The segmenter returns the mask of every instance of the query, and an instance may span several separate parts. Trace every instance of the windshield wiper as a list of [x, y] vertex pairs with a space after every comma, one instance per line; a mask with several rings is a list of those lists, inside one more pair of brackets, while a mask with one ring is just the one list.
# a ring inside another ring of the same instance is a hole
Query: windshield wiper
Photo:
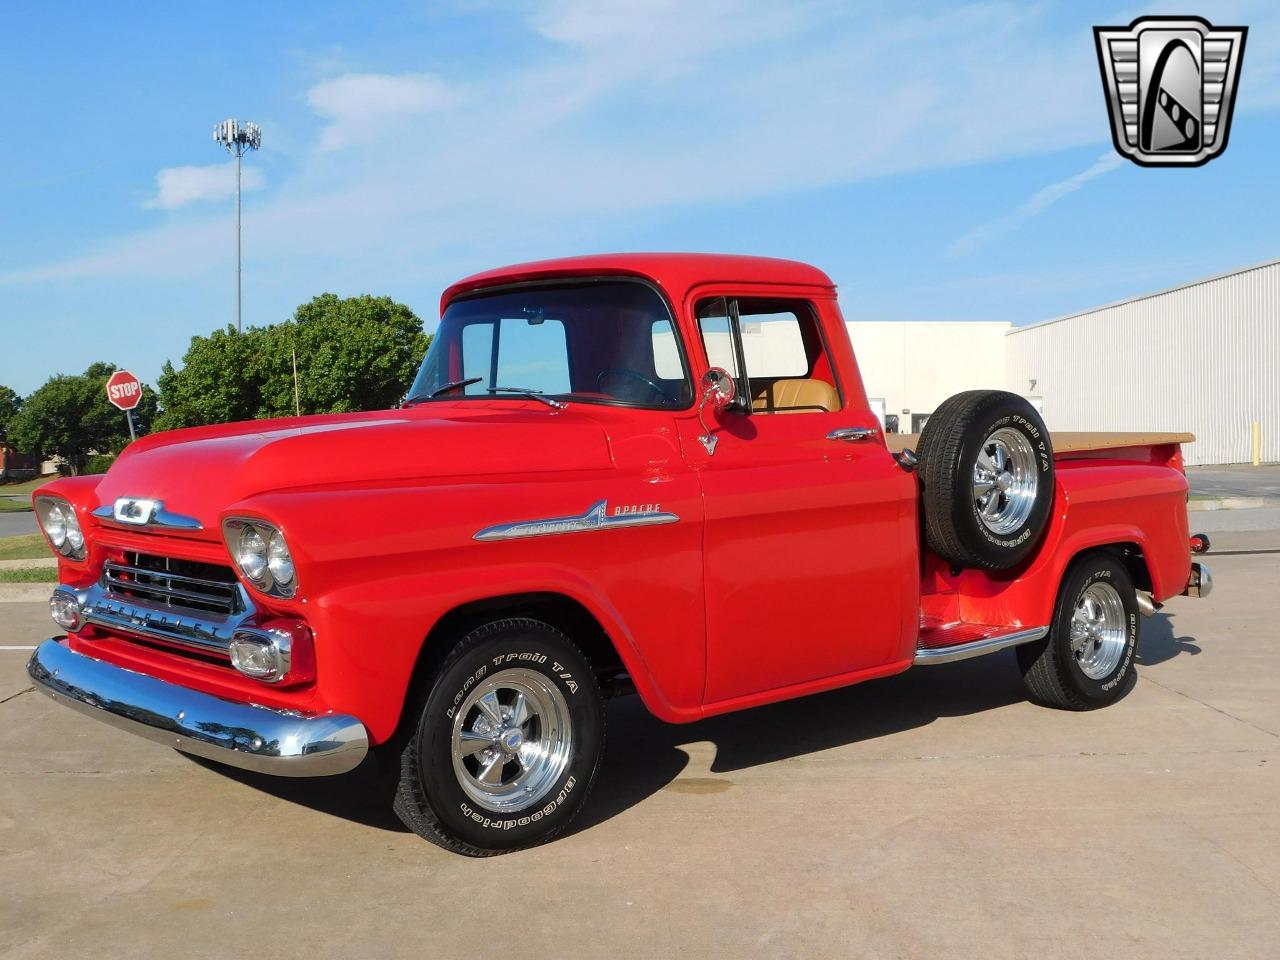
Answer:
[[485, 377], [473, 377], [447, 383], [433, 390], [429, 394], [408, 397], [399, 404], [401, 408], [424, 402], [428, 400], [434, 399], [451, 390], [472, 385], [482, 381]]
[[451, 390], [477, 384], [485, 379], [481, 376], [473, 377], [449, 382], [437, 388], [429, 393], [425, 399], [433, 399]]
[[498, 386], [486, 387], [488, 393], [505, 393], [518, 395], [541, 402], [557, 410], [566, 408], [567, 404], [544, 395], [542, 391], [530, 388]]

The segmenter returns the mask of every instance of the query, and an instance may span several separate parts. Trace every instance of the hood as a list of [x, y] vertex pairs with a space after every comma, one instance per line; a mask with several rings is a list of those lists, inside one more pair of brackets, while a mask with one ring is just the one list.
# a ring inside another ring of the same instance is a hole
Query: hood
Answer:
[[96, 488], [99, 502], [108, 505], [123, 496], [163, 500], [167, 510], [198, 518], [207, 530], [216, 528], [220, 511], [246, 497], [275, 490], [354, 483], [606, 469], [613, 465], [604, 428], [581, 412], [501, 408], [479, 401], [465, 405], [432, 405], [378, 413], [323, 416], [232, 424], [155, 434], [134, 443], [118, 458]]

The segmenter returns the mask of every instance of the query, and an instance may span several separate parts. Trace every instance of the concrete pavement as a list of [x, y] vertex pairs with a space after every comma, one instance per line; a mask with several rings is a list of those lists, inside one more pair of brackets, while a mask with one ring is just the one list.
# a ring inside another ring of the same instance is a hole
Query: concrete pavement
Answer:
[[[1027, 703], [1010, 654], [912, 671], [899, 677], [680, 728], [655, 722], [632, 697], [610, 705], [608, 760], [578, 830], [547, 847], [483, 862], [454, 857], [407, 834], [376, 801], [370, 770], [322, 781], [277, 781], [207, 766], [79, 716], [26, 689], [24, 651], [0, 651], [0, 949], [5, 957], [421, 957], [515, 955], [520, 957], [1037, 957], [1264, 958], [1280, 953], [1280, 700], [1277, 696], [1280, 555], [1209, 556], [1218, 586], [1205, 602], [1178, 598], [1144, 628], [1137, 685], [1120, 705], [1092, 714], [1057, 713]], [[42, 604], [0, 604], [0, 645], [28, 642], [53, 632]], [[1237, 534], [1223, 533], [1222, 550], [1248, 546]]]
[[1280, 499], [1280, 464], [1268, 464], [1258, 467], [1247, 465], [1203, 466], [1187, 467], [1186, 472], [1193, 495], [1228, 498], [1261, 498]]

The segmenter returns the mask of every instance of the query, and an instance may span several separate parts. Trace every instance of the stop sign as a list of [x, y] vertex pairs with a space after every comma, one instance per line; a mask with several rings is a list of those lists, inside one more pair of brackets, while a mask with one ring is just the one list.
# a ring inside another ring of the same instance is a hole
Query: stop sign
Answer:
[[112, 374], [105, 385], [109, 402], [125, 412], [134, 409], [141, 400], [141, 384], [136, 376], [125, 370], [119, 370]]

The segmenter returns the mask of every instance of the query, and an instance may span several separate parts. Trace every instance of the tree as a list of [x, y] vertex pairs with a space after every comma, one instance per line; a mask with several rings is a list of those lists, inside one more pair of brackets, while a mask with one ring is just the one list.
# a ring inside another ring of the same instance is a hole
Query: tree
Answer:
[[266, 327], [253, 327], [240, 334], [230, 327], [192, 340], [180, 370], [167, 362], [159, 379], [161, 412], [157, 426], [164, 429], [259, 418], [290, 416], [295, 413], [293, 361], [296, 350], [298, 381], [298, 407], [304, 415], [391, 408], [406, 392], [431, 340], [422, 330], [421, 320], [407, 307], [386, 297], [358, 296], [344, 299], [328, 292], [299, 307], [290, 321]]
[[[73, 474], [80, 474], [90, 453], [117, 453], [130, 442], [125, 414], [110, 404], [106, 394], [106, 382], [117, 367], [107, 363], [93, 363], [80, 375], [58, 375], [53, 377], [23, 402], [20, 412], [10, 420], [8, 431], [10, 444], [25, 453], [58, 457]], [[143, 385], [141, 400], [133, 413], [135, 426], [139, 433], [146, 433], [156, 416], [157, 395], [149, 386]]]
[[22, 403], [21, 397], [9, 387], [0, 384], [0, 442], [6, 441], [9, 424], [20, 410]]

